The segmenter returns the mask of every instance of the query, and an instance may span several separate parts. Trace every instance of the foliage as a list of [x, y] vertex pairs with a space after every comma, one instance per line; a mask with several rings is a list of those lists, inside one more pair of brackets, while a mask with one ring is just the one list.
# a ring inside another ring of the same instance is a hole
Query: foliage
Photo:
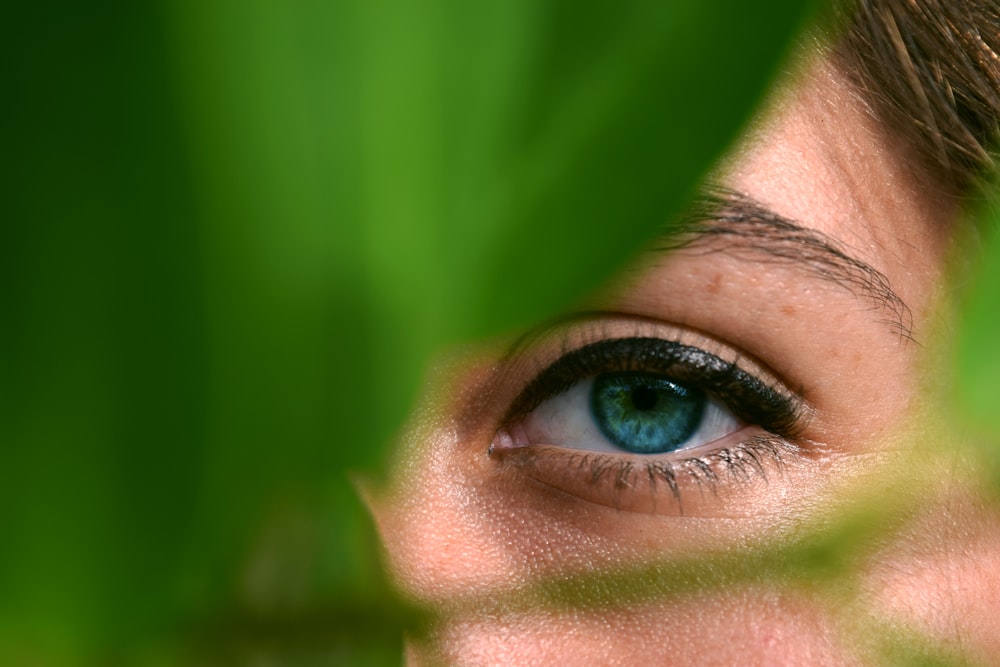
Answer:
[[997, 343], [1000, 330], [1000, 207], [994, 194], [995, 186], [976, 211], [976, 227], [984, 237], [984, 248], [981, 255], [972, 259], [973, 277], [965, 291], [956, 366], [958, 378], [956, 397], [958, 410], [963, 423], [970, 425], [971, 437], [980, 441], [980, 454], [990, 472], [994, 488], [1000, 493], [1000, 409], [1000, 348]]

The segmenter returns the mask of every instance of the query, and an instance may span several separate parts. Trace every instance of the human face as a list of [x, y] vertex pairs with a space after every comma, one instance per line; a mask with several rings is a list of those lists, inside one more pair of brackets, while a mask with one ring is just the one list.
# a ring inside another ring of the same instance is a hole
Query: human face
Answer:
[[[946, 335], [945, 261], [956, 208], [924, 182], [902, 148], [877, 124], [840, 72], [821, 60], [777, 97], [770, 111], [718, 173], [728, 203], [692, 237], [663, 239], [579, 308], [523, 338], [466, 351], [437, 368], [429, 394], [404, 436], [388, 486], [368, 493], [391, 571], [406, 595], [430, 614], [427, 631], [409, 638], [411, 664], [847, 664], [864, 663], [890, 650], [884, 638], [918, 636], [962, 646], [975, 658], [1000, 650], [997, 620], [1000, 527], [992, 510], [961, 484], [964, 458], [925, 445], [928, 426], [927, 357]], [[594, 378], [625, 372], [623, 381], [636, 383], [636, 370], [694, 385], [711, 397], [696, 438], [676, 451], [631, 454], [603, 441], [609, 430], [596, 426]], [[590, 451], [598, 440], [611, 451]]]

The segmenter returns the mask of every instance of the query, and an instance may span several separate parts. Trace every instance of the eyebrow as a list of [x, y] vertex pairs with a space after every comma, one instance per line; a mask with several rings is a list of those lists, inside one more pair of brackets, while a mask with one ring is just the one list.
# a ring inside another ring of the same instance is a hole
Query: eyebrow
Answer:
[[791, 264], [870, 302], [875, 309], [887, 315], [886, 324], [903, 338], [912, 341], [912, 315], [909, 308], [892, 288], [887, 277], [872, 266], [849, 254], [835, 240], [819, 231], [807, 228], [774, 212], [748, 195], [721, 186], [714, 185], [704, 188], [685, 214], [664, 229], [656, 250], [665, 251], [705, 246], [707, 252], [750, 252], [756, 260]]

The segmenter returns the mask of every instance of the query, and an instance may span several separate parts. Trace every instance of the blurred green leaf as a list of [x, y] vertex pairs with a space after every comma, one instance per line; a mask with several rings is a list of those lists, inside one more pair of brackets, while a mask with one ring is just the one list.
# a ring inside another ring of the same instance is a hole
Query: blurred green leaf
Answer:
[[988, 465], [995, 488], [1000, 489], [1000, 209], [995, 198], [990, 195], [976, 213], [975, 225], [983, 235], [983, 247], [973, 270], [974, 277], [965, 296], [960, 322], [957, 360], [958, 390], [955, 397], [958, 408], [974, 431], [967, 439], [980, 445], [977, 452]]
[[979, 212], [978, 227], [984, 232], [985, 242], [971, 290], [967, 297], [963, 314], [959, 352], [960, 398], [961, 404], [975, 422], [1000, 437], [1000, 317], [1000, 232], [1000, 208], [992, 201]]
[[[325, 302], [337, 328], [331, 352], [345, 372], [335, 379], [349, 420], [336, 420], [347, 441], [379, 442], [398, 421], [424, 359], [445, 340], [498, 333], [552, 314], [602, 281], [676, 212], [703, 173], [735, 136], [813, 5], [796, 0], [771, 3], [766, 9], [731, 0], [620, 4], [519, 1], [473, 5], [456, 0], [356, 2], [352, 3], [173, 3], [173, 40], [194, 148], [197, 178], [206, 208], [206, 253], [212, 320], [237, 329], [219, 332], [226, 346], [275, 324], [238, 320], [242, 313], [272, 312], [237, 300], [274, 298], [287, 323], [297, 321], [292, 304], [316, 314]], [[339, 448], [351, 463], [376, 460], [356, 447]], [[302, 322], [309, 330], [322, 331], [331, 322]], [[251, 293], [247, 279], [266, 280]]]
[[[4, 143], [16, 173], [8, 200], [14, 225], [3, 225], [3, 288], [0, 523], [0, 655], [68, 665], [92, 654], [115, 659], [221, 619], [324, 619], [331, 609], [378, 609], [383, 598], [366, 521], [343, 470], [375, 465], [402, 419], [427, 358], [448, 341], [502, 332], [558, 310], [597, 284], [668, 220], [706, 169], [735, 136], [813, 3], [783, 0], [760, 7], [733, 0], [614, 4], [527, 0], [491, 3], [385, 0], [126, 3], [100, 0], [25, 7], [5, 17], [11, 137]], [[399, 621], [387, 613], [386, 635], [396, 636]]]
[[393, 304], [411, 327], [430, 328], [432, 340], [492, 334], [548, 316], [598, 284], [667, 221], [740, 128], [813, 4], [796, 1], [773, 3], [766, 8], [730, 1], [619, 4], [515, 1], [484, 6], [449, 0], [418, 3], [403, 1], [362, 4], [358, 13], [360, 101], [359, 143], [362, 185], [357, 206], [369, 243], [366, 248], [379, 303]]

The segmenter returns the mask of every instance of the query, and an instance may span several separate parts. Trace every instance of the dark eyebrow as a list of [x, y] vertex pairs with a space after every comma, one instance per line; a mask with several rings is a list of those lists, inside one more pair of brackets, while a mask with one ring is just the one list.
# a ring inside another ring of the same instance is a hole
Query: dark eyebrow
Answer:
[[908, 307], [891, 287], [886, 276], [868, 264], [850, 255], [833, 239], [818, 231], [807, 228], [772, 211], [746, 194], [718, 186], [705, 187], [683, 216], [666, 228], [656, 249], [663, 251], [704, 246], [707, 252], [736, 252], [751, 253], [756, 261], [791, 263], [870, 302], [874, 308], [888, 315], [887, 324], [904, 339], [912, 340], [912, 314]]

